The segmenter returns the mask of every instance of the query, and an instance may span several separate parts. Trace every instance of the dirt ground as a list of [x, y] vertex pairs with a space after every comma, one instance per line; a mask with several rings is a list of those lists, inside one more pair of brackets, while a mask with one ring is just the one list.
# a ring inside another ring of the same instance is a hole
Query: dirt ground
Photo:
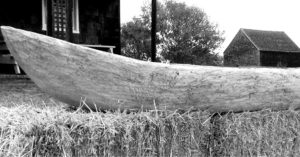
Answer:
[[45, 106], [52, 105], [50, 106], [57, 105], [58, 105], [59, 102], [52, 98], [48, 95], [40, 90], [27, 76], [21, 75], [0, 75], [0, 104], [1, 106], [5, 106], [26, 105]]

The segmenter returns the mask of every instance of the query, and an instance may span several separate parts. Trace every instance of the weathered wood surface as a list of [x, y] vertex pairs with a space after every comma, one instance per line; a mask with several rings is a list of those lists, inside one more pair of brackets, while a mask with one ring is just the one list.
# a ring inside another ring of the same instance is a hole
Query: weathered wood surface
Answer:
[[192, 108], [214, 112], [218, 112], [231, 111], [235, 112], [260, 110], [266, 108], [271, 108], [275, 110], [279, 110], [292, 108], [296, 109], [300, 107], [300, 69], [295, 68], [291, 69], [253, 68], [237, 68], [165, 64], [148, 62], [141, 61], [96, 50], [84, 47], [42, 35], [8, 27], [1, 27], [6, 42], [9, 49], [19, 64], [30, 77], [40, 88], [58, 99], [71, 105], [79, 105], [80, 99], [86, 99], [87, 104], [92, 108], [105, 109], [155, 109], [153, 108], [171, 110], [182, 109], [187, 110]]

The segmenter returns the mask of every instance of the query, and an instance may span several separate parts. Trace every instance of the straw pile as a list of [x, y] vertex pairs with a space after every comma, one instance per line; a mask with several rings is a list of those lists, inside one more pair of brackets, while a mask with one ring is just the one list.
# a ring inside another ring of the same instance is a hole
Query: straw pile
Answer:
[[32, 157], [43, 156], [79, 156], [165, 156], [295, 156], [300, 155], [299, 146], [300, 114], [294, 111], [274, 112], [267, 110], [261, 112], [236, 114], [231, 113], [213, 118], [208, 114], [204, 112], [198, 112], [181, 114], [175, 112], [169, 113], [165, 111], [160, 112], [156, 111], [133, 113], [127, 113], [118, 111], [105, 113], [87, 113], [79, 109], [71, 112], [66, 112], [63, 108], [53, 107], [38, 108], [28, 105], [9, 107], [0, 107], [0, 157], [19, 156], [28, 156]]

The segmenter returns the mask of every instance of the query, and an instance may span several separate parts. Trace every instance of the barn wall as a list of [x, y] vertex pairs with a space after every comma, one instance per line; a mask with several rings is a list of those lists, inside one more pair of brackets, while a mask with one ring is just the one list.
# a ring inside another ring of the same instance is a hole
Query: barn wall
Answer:
[[230, 44], [224, 52], [224, 66], [258, 66], [260, 62], [259, 61], [259, 54], [257, 49], [256, 48], [241, 31], [239, 31]]
[[288, 62], [287, 66], [290, 67], [300, 67], [300, 52], [296, 53], [288, 53]]
[[261, 51], [261, 65], [264, 66], [281, 67], [300, 67], [300, 52], [296, 53], [280, 52], [279, 52]]

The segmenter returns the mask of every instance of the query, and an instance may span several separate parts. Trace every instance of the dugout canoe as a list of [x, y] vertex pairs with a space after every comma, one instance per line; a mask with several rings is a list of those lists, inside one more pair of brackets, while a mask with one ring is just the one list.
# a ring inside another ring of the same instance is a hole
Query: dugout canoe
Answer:
[[170, 64], [156, 63], [142, 61], [84, 47], [61, 40], [31, 32], [9, 27], [2, 26], [1, 30], [8, 48], [18, 63], [21, 67], [37, 86], [54, 97], [70, 105], [78, 106], [83, 98], [90, 108], [103, 110], [110, 109], [160, 109], [175, 110], [180, 109], [187, 110], [192, 109], [207, 110], [211, 112], [224, 112], [231, 111], [235, 112], [248, 111], [254, 111], [269, 108], [276, 110], [280, 110], [292, 108], [297, 110], [300, 106], [300, 69], [296, 68], [290, 69], [268, 68], [236, 68], [204, 66]]

